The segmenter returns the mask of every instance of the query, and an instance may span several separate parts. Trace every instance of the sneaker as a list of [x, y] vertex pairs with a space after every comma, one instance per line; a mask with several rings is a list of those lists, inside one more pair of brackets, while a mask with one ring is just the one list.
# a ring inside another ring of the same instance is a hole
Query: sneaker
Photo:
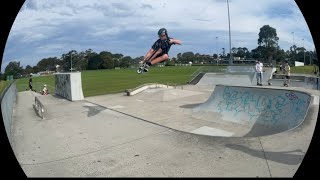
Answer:
[[144, 68], [143, 64], [142, 66], [139, 67], [139, 70], [143, 70]]
[[143, 67], [143, 71], [146, 72], [148, 72], [149, 65], [145, 63]]

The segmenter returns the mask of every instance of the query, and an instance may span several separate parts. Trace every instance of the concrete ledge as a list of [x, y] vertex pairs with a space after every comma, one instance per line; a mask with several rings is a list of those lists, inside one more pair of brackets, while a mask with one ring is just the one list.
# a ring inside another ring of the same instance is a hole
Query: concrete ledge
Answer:
[[36, 114], [43, 119], [45, 119], [46, 115], [46, 109], [44, 105], [40, 100], [39, 97], [35, 97], [35, 104], [33, 106]]
[[[305, 81], [306, 78], [318, 78], [312, 75], [306, 75], [302, 74], [300, 75], [291, 73], [290, 77], [291, 79]], [[273, 79], [283, 79], [285, 78], [285, 74], [275, 73], [273, 71]]]
[[125, 90], [125, 91], [127, 95], [128, 96], [132, 96], [141, 92], [147, 89], [152, 88], [175, 88], [172, 86], [162, 84], [152, 83], [148, 83], [150, 84], [146, 84], [136, 87], [138, 88], [129, 89]]

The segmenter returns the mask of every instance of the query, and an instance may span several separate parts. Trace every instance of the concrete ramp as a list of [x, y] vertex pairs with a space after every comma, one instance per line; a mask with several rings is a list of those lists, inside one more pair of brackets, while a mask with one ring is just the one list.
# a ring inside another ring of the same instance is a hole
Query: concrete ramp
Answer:
[[151, 89], [145, 90], [145, 99], [153, 100], [154, 101], [171, 101], [183, 98], [189, 98], [187, 97], [203, 94], [200, 92], [193, 91], [187, 90], [175, 89], [157, 88], [155, 89]]
[[302, 123], [305, 118], [307, 112], [311, 101], [311, 95], [302, 92], [286, 90], [248, 87], [232, 86], [217, 85], [214, 91], [207, 101], [193, 108], [193, 118], [211, 121], [232, 127], [242, 127], [247, 131], [237, 132], [233, 132], [235, 136], [243, 136], [254, 137], [274, 134], [290, 130], [298, 126]]
[[[255, 71], [254, 66], [229, 66], [225, 69], [225, 73], [205, 73], [196, 85], [215, 85], [219, 84], [226, 85], [245, 86], [249, 86], [256, 85], [257, 81], [256, 80], [256, 75]], [[268, 84], [268, 80], [271, 78], [272, 74], [275, 70], [275, 68], [273, 69], [274, 68], [265, 67], [264, 69], [262, 82], [263, 86]]]
[[248, 75], [234, 75], [228, 74], [210, 73], [206, 73], [200, 80], [197, 84], [198, 85], [215, 85], [219, 84], [230, 85], [234, 85], [245, 86], [252, 85], [252, 77], [254, 74], [252, 76]]
[[251, 66], [228, 66], [226, 70], [226, 73], [240, 73], [238, 72], [247, 73], [255, 73], [255, 68], [254, 70], [255, 64]]

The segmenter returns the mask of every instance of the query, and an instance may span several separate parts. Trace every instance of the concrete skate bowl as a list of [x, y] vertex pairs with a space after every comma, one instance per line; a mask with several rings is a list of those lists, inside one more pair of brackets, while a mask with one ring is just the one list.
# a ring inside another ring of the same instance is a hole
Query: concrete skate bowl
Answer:
[[[290, 85], [292, 87], [302, 87], [306, 89], [309, 89], [320, 90], [320, 84], [319, 77], [314, 77], [299, 75], [292, 76], [291, 74]], [[275, 78], [270, 81], [271, 82], [273, 86], [282, 86], [284, 82], [284, 76], [282, 75], [275, 75]]]
[[243, 85], [247, 86], [252, 85], [253, 74], [252, 76], [245, 74], [230, 74], [212, 73], [205, 73], [198, 83], [195, 85], [215, 85], [219, 84], [230, 85], [239, 85], [239, 86]]
[[[215, 85], [220, 84], [227, 85], [248, 86], [254, 85], [256, 83], [255, 78], [255, 71], [253, 66], [228, 66], [224, 71], [223, 73], [206, 72], [202, 72], [202, 74], [198, 74], [202, 76], [202, 78], [196, 83], [194, 84], [198, 85]], [[267, 81], [270, 77], [272, 73], [272, 68], [264, 68], [263, 78], [263, 82], [267, 82]]]
[[[196, 85], [213, 85], [213, 83], [216, 83], [223, 84], [229, 80], [233, 78], [240, 78], [245, 79], [246, 82], [248, 78], [250, 82], [250, 83], [247, 84], [251, 84], [251, 82], [255, 74], [255, 72], [253, 66], [227, 66], [220, 69], [219, 69], [207, 67], [202, 67], [197, 70], [194, 74], [198, 74], [190, 81], [190, 84]], [[211, 82], [205, 79], [212, 79], [211, 77], [213, 76], [216, 75], [215, 82]], [[219, 77], [224, 75], [232, 78], [225, 79], [224, 77]]]
[[271, 135], [292, 130], [299, 126], [305, 119], [311, 100], [311, 95], [303, 92], [287, 90], [273, 89], [269, 89], [250, 87], [233, 86], [217, 85], [214, 91], [207, 101], [193, 108], [192, 117], [198, 119], [214, 122], [221, 125], [218, 130], [224, 129], [223, 132], [227, 132], [231, 137], [255, 137]]

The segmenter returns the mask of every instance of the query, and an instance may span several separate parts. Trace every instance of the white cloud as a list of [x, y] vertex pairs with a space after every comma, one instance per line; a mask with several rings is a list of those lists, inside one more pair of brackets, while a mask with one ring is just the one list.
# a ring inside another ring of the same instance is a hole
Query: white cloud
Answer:
[[[225, 47], [228, 52], [228, 16], [226, 0], [160, 0], [156, 1], [152, 0], [66, 0], [26, 0], [12, 27], [8, 41], [16, 45], [8, 48], [15, 48], [16, 53], [21, 49], [39, 49], [48, 54], [61, 53], [58, 47], [62, 44], [69, 44], [65, 47], [85, 49], [96, 47], [100, 49], [108, 47], [115, 51], [125, 54], [144, 55], [146, 50], [142, 48], [149, 48], [156, 38], [157, 30], [162, 27], [167, 27], [169, 35], [181, 39], [185, 46], [173, 47], [171, 52], [182, 51], [209, 51], [206, 49], [215, 49], [215, 37], [219, 37], [218, 44], [219, 48]], [[293, 0], [229, 0], [230, 9], [232, 46], [245, 46], [249, 49], [256, 48], [259, 30], [263, 25], [269, 25], [277, 29], [279, 40], [279, 45], [286, 50], [292, 45], [292, 36], [291, 32], [295, 32], [295, 40], [297, 45], [305, 39], [304, 44], [307, 49], [314, 50], [314, 45], [308, 27], [302, 14]], [[11, 53], [4, 56], [6, 60], [11, 59]], [[32, 54], [21, 54], [21, 59]], [[137, 47], [133, 48], [131, 43], [137, 43]], [[214, 50], [210, 50], [209, 55]], [[7, 49], [5, 53], [11, 50]]]

